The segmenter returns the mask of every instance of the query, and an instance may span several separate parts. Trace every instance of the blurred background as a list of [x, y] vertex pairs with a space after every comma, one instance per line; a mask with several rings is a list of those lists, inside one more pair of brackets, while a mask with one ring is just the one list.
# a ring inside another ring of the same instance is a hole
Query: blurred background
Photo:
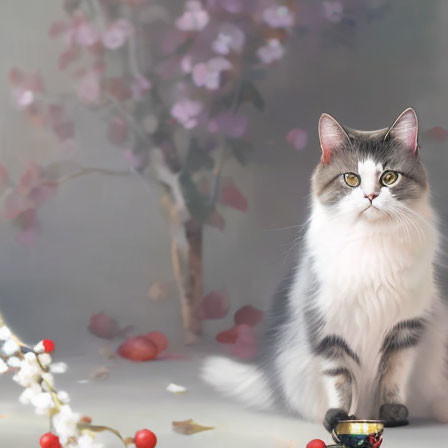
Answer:
[[[182, 349], [186, 337], [171, 256], [177, 243], [180, 258], [189, 256], [186, 232], [193, 219], [202, 234], [202, 289], [192, 308], [206, 314], [222, 306], [219, 319], [186, 324], [191, 337], [201, 323], [204, 341], [214, 341], [217, 332], [233, 327], [233, 313], [245, 304], [265, 311], [272, 293], [297, 254], [294, 245], [307, 218], [310, 174], [321, 156], [316, 132], [319, 115], [327, 111], [345, 125], [361, 130], [388, 127], [406, 107], [414, 106], [420, 121], [422, 155], [430, 175], [434, 199], [443, 222], [448, 210], [444, 194], [448, 186], [446, 140], [448, 9], [447, 2], [410, 0], [314, 1], [215, 0], [199, 2], [137, 0], [47, 1], [2, 0], [0, 37], [0, 153], [4, 219], [0, 228], [0, 311], [16, 333], [29, 342], [51, 337], [65, 356], [84, 356], [97, 341], [87, 330], [91, 314], [102, 312], [138, 333], [157, 329], [166, 333], [172, 347]], [[213, 290], [217, 292], [204, 306], [201, 299]]]

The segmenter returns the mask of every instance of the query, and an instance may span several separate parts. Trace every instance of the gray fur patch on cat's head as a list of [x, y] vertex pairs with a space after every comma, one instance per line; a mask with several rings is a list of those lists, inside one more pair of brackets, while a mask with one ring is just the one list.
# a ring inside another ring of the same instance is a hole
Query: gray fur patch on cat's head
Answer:
[[[332, 117], [326, 114], [322, 115], [319, 130], [323, 155], [321, 161], [315, 170], [312, 179], [313, 193], [323, 205], [333, 205], [337, 203], [352, 190], [344, 183], [343, 174], [349, 172], [358, 173], [358, 162], [369, 159], [383, 167], [383, 171], [388, 170], [393, 170], [402, 174], [401, 180], [394, 186], [389, 187], [393, 195], [398, 201], [411, 202], [423, 196], [428, 189], [427, 176], [419, 155], [417, 139], [417, 129], [415, 129], [415, 142], [412, 141], [412, 133], [406, 121], [408, 115], [416, 114], [412, 109], [406, 109], [391, 127], [379, 130], [369, 131], [359, 131], [341, 125]], [[328, 143], [324, 142], [322, 132], [329, 132], [331, 137]], [[322, 131], [322, 126], [331, 126], [330, 130], [324, 128]], [[325, 143], [329, 144], [330, 148], [324, 148]], [[322, 125], [322, 117], [327, 121]]]

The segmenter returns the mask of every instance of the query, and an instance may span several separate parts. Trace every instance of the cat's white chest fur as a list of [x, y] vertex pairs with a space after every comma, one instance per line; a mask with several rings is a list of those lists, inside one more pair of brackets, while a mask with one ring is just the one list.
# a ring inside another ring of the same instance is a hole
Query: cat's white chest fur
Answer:
[[386, 332], [394, 325], [400, 321], [422, 316], [431, 300], [433, 288], [432, 260], [434, 256], [435, 240], [434, 227], [426, 225], [419, 225], [414, 227], [382, 226], [367, 222], [359, 222], [354, 225], [339, 219], [332, 221], [321, 208], [315, 206], [308, 238], [308, 246], [314, 261], [313, 269], [322, 287], [317, 297], [318, 306], [326, 317], [325, 333], [333, 333], [345, 338], [362, 357], [377, 358]]

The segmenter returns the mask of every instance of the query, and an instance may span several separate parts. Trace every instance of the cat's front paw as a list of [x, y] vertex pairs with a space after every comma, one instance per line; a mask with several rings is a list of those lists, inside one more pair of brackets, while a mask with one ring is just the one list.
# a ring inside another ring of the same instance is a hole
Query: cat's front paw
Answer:
[[336, 426], [340, 421], [356, 419], [356, 416], [349, 416], [346, 411], [340, 408], [333, 408], [328, 410], [325, 416], [323, 424], [327, 431], [331, 432]]
[[379, 415], [381, 420], [383, 420], [385, 427], [393, 427], [404, 426], [408, 424], [409, 411], [405, 405], [399, 404], [394, 404], [386, 403], [381, 406]]

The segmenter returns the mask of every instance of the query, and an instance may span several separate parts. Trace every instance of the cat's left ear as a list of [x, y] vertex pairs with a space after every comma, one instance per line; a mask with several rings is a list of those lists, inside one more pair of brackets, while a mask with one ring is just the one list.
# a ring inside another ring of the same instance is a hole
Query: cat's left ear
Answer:
[[418, 150], [418, 120], [414, 109], [408, 108], [399, 116], [386, 134], [385, 139], [392, 138], [401, 143], [414, 154], [416, 154]]

